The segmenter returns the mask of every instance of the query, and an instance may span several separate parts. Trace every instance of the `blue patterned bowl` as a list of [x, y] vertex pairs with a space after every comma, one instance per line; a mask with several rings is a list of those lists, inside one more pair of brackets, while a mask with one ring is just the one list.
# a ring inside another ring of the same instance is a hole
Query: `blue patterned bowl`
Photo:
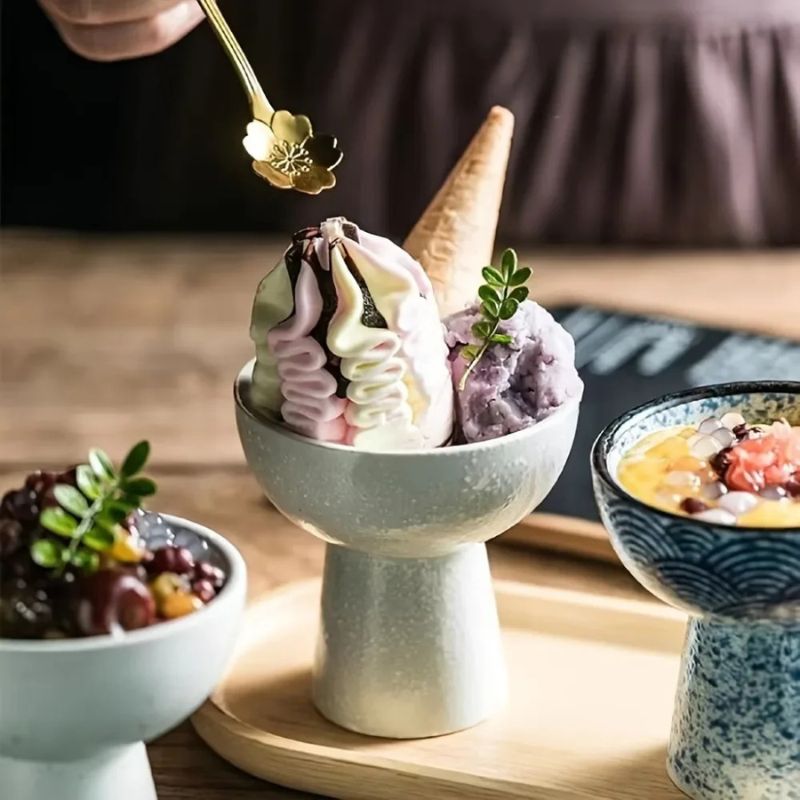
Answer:
[[761, 382], [701, 387], [661, 398], [622, 415], [601, 433], [591, 453], [595, 497], [613, 546], [626, 568], [653, 594], [690, 614], [669, 750], [668, 769], [677, 785], [696, 800], [800, 800], [800, 528], [768, 529], [715, 525], [656, 509], [629, 495], [615, 479], [620, 459], [641, 437], [669, 426], [695, 424], [708, 417], [738, 410], [749, 422], [769, 422], [784, 417], [794, 425], [800, 424], [800, 382]]

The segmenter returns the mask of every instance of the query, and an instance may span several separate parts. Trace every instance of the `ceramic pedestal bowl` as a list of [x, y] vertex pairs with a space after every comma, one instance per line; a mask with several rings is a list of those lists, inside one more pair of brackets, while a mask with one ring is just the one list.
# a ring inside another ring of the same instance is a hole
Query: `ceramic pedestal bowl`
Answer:
[[223, 568], [227, 575], [226, 585], [215, 599], [195, 614], [120, 635], [46, 641], [0, 640], [0, 797], [16, 800], [157, 800], [144, 744], [179, 723], [202, 703], [220, 677], [231, 652], [245, 599], [245, 566], [237, 550], [218, 534], [189, 521], [165, 516], [146, 529], [156, 538], [166, 534], [162, 520], [175, 533], [175, 541]]
[[671, 425], [696, 424], [706, 418], [737, 410], [750, 422], [770, 422], [784, 417], [794, 425], [800, 424], [800, 382], [715, 385], [675, 394], [633, 410], [612, 423], [597, 440], [592, 457], [595, 492], [600, 512], [616, 551], [626, 567], [653, 594], [690, 614], [668, 752], [668, 771], [675, 784], [695, 800], [797, 800], [800, 796], [800, 528], [765, 529], [715, 525], [657, 510], [631, 497], [615, 480], [620, 457], [644, 435]]
[[576, 401], [530, 429], [485, 443], [414, 452], [376, 453], [317, 442], [296, 434], [254, 410], [249, 402], [252, 362], [243, 369], [236, 383], [237, 421], [246, 458], [267, 497], [288, 519], [327, 542], [320, 626], [313, 678], [313, 701], [323, 715], [343, 727], [366, 734], [398, 738], [414, 738], [443, 734], [475, 725], [501, 707], [506, 697], [506, 674], [485, 542], [514, 525], [543, 500], [561, 473], [572, 444], [579, 411]]

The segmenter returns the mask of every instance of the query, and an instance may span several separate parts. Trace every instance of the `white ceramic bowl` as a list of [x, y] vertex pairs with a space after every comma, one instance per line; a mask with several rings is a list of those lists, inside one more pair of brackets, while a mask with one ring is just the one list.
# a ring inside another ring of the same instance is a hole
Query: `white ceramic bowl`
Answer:
[[249, 465], [268, 498], [289, 519], [325, 541], [372, 553], [400, 557], [427, 557], [448, 554], [466, 543], [484, 542], [508, 530], [541, 503], [556, 482], [571, 450], [580, 403], [571, 400], [546, 419], [522, 431], [484, 442], [417, 451], [371, 452], [341, 445], [324, 443], [296, 434], [253, 408], [249, 401], [253, 361], [241, 371], [236, 385], [237, 419], [241, 441]]
[[572, 446], [579, 410], [578, 400], [569, 403], [538, 424], [517, 433], [482, 443], [411, 452], [369, 452], [344, 446], [321, 443], [296, 434], [253, 408], [250, 401], [251, 362], [241, 371], [236, 385], [237, 421], [246, 458], [265, 494], [286, 517], [327, 542], [321, 618], [313, 678], [314, 703], [326, 717], [349, 729], [378, 736], [409, 738], [442, 734], [474, 725], [496, 711], [505, 701], [506, 674], [485, 543], [517, 523], [544, 499], [561, 473]]
[[0, 639], [0, 797], [10, 800], [155, 800], [155, 792], [143, 742], [163, 734], [197, 709], [220, 678], [233, 647], [245, 600], [246, 576], [244, 561], [234, 546], [217, 533], [186, 519], [163, 517], [174, 530], [203, 539], [227, 574], [226, 586], [212, 602], [194, 614], [115, 637], [108, 636], [46, 641]]

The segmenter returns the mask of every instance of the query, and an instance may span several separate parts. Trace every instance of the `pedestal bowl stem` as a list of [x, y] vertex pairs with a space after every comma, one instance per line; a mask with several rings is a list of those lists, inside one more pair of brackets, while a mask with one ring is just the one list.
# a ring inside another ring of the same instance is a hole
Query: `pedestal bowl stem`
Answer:
[[445, 555], [423, 558], [399, 558], [377, 555], [329, 544], [326, 551], [320, 626], [314, 670], [313, 691], [315, 705], [323, 715], [345, 728], [371, 735], [396, 738], [414, 738], [440, 735], [469, 727], [487, 718], [506, 702], [507, 680], [496, 608], [485, 544], [464, 544]]
[[723, 622], [710, 619], [693, 618], [689, 623], [683, 656], [669, 749], [668, 768], [673, 781], [695, 800], [750, 800], [788, 800], [800, 797], [800, 628], [765, 622]]

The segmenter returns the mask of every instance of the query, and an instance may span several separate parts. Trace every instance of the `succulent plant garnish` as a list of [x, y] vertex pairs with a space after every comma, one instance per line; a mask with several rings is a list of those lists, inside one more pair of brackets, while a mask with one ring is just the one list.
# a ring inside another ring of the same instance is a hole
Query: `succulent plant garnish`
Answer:
[[36, 564], [61, 574], [69, 565], [88, 573], [96, 570], [100, 562], [100, 554], [110, 550], [119, 536], [123, 534], [120, 525], [133, 511], [140, 507], [143, 498], [156, 494], [156, 484], [149, 478], [140, 475], [150, 454], [150, 444], [142, 440], [130, 449], [118, 470], [103, 450], [93, 449], [89, 451], [87, 463], [76, 466], [76, 486], [65, 483], [56, 484], [52, 491], [57, 505], [44, 508], [39, 517], [40, 525], [49, 532], [68, 541], [63, 542], [56, 538], [42, 537], [30, 545], [31, 557]]
[[490, 346], [494, 344], [511, 344], [512, 337], [499, 331], [500, 322], [511, 319], [516, 313], [520, 303], [527, 299], [529, 291], [525, 284], [532, 275], [532, 269], [519, 267], [517, 253], [512, 249], [506, 249], [502, 254], [499, 269], [490, 265], [481, 270], [485, 283], [477, 290], [481, 301], [480, 310], [483, 319], [472, 326], [472, 332], [477, 342], [463, 347], [460, 354], [468, 363], [458, 385], [459, 390], [463, 391], [471, 374]]

